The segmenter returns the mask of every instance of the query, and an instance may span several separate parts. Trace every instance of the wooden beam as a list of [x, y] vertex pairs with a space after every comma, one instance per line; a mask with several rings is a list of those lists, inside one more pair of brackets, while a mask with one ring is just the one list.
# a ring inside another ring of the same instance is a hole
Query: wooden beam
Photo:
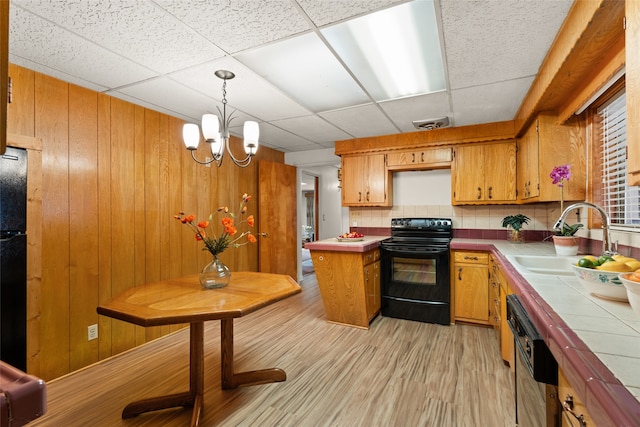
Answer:
[[529, 121], [540, 111], [555, 111], [563, 105], [566, 99], [574, 97], [576, 91], [598, 65], [604, 55], [618, 43], [620, 36], [624, 37], [623, 21], [624, 15], [624, 1], [617, 0], [613, 1], [597, 0], [599, 1], [576, 1], [571, 8], [530, 89], [515, 117], [517, 132], [523, 131]]

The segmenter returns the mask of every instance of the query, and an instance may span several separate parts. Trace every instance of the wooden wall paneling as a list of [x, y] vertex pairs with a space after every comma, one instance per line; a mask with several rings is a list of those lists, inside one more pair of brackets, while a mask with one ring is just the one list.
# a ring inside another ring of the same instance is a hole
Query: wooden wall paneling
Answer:
[[[197, 207], [198, 194], [201, 190], [198, 186], [198, 172], [203, 166], [194, 162], [189, 151], [182, 148], [180, 157], [182, 168], [182, 195], [180, 205], [175, 207], [176, 213], [183, 212], [186, 214], [198, 214]], [[181, 240], [182, 252], [182, 274], [196, 273], [201, 270], [203, 266], [199, 266], [199, 256], [201, 249], [196, 243], [192, 232], [184, 225], [177, 221], [173, 227], [180, 229], [182, 236]], [[204, 152], [202, 145], [204, 145], [201, 139], [199, 152]], [[202, 197], [206, 197], [205, 193]]]
[[138, 207], [136, 215], [141, 217], [145, 222], [140, 224], [145, 232], [145, 245], [146, 249], [144, 261], [147, 282], [160, 281], [160, 225], [159, 221], [160, 191], [159, 169], [160, 155], [159, 132], [159, 113], [146, 109], [144, 117], [144, 150], [139, 150], [144, 162], [144, 174], [139, 177], [144, 185], [140, 185], [144, 191], [141, 198], [136, 200]]
[[[68, 114], [68, 84], [53, 78], [37, 74], [35, 80], [35, 123], [36, 137], [43, 139], [43, 169], [42, 256], [42, 279], [41, 358], [40, 362], [42, 378], [46, 380], [60, 376], [69, 372], [69, 229], [70, 225], [69, 202]], [[74, 222], [83, 220], [74, 218]]]
[[35, 72], [28, 69], [9, 64], [9, 74], [12, 84], [12, 101], [8, 108], [7, 131], [14, 134], [33, 137], [35, 136]]
[[159, 130], [158, 134], [159, 152], [159, 173], [158, 180], [159, 202], [159, 216], [158, 220], [159, 230], [160, 252], [158, 261], [160, 264], [160, 279], [166, 279], [170, 278], [170, 262], [171, 258], [170, 247], [170, 235], [168, 231], [172, 221], [172, 209], [170, 209], [171, 194], [169, 190], [170, 186], [169, 165], [170, 161], [169, 152], [169, 117], [163, 114], [159, 118]]
[[[132, 181], [134, 189], [133, 200], [134, 222], [133, 239], [134, 261], [132, 282], [130, 286], [138, 286], [147, 282], [147, 251], [146, 226], [147, 222], [146, 201], [146, 172], [147, 150], [145, 137], [146, 127], [145, 123], [146, 119], [146, 109], [139, 106], [133, 105], [133, 114], [134, 126], [133, 133], [134, 137], [133, 144], [133, 161], [134, 165], [133, 170], [134, 175]], [[146, 342], [146, 328], [135, 325], [135, 345], [139, 345]]]
[[69, 243], [70, 263], [69, 303], [70, 321], [70, 372], [99, 361], [99, 348], [97, 340], [88, 341], [88, 326], [98, 323], [98, 315], [95, 308], [99, 303], [98, 289], [95, 285], [99, 278], [99, 246], [98, 194], [97, 113], [97, 93], [74, 85], [69, 85], [69, 157], [70, 161], [69, 174], [69, 213], [71, 222]]
[[[135, 109], [133, 105], [114, 98], [111, 102], [111, 175], [111, 230], [112, 234], [111, 257], [111, 295], [116, 295], [133, 286], [135, 275], [135, 234], [136, 230], [135, 205], [135, 190], [136, 186], [135, 165]], [[112, 325], [112, 352], [116, 354], [133, 347], [135, 343], [135, 332], [134, 325], [126, 322], [113, 320]]]
[[[167, 116], [167, 139], [166, 143], [167, 161], [167, 183], [164, 189], [166, 193], [166, 203], [161, 213], [166, 224], [163, 229], [167, 237], [167, 245], [160, 248], [165, 252], [162, 256], [168, 266], [167, 277], [183, 277], [182, 260], [183, 248], [182, 239], [190, 233], [172, 217], [182, 209], [182, 165], [181, 158], [185, 150], [182, 140], [182, 120]], [[182, 327], [181, 325], [169, 325], [169, 331], [174, 331]]]
[[[228, 208], [230, 212], [237, 214], [240, 198], [242, 194], [237, 182], [234, 182], [234, 172], [238, 172], [238, 167], [234, 165], [227, 152], [225, 152], [222, 164], [219, 168], [212, 167], [217, 173], [215, 179], [211, 184], [211, 189], [210, 194], [214, 202], [218, 206], [224, 206]], [[220, 259], [229, 266], [232, 271], [237, 269], [235, 258], [237, 251], [231, 247], [220, 255]], [[221, 215], [214, 215], [214, 224], [217, 233], [221, 229], [220, 222]], [[234, 143], [235, 137], [231, 137], [230, 142]]]
[[[111, 256], [112, 236], [111, 224], [112, 220], [111, 197], [111, 97], [103, 94], [98, 94], [97, 119], [98, 193], [98, 208], [99, 262], [99, 273], [98, 284], [99, 304], [107, 301], [112, 295], [111, 285], [112, 281], [112, 260]], [[113, 320], [106, 316], [99, 316], [98, 327], [99, 359], [104, 359], [112, 355], [111, 337]]]
[[[144, 124], [141, 137], [143, 140], [143, 144], [136, 144], [136, 182], [140, 182], [136, 196], [136, 228], [138, 232], [136, 236], [136, 285], [160, 280], [160, 249], [161, 239], [160, 216], [159, 212], [161, 184], [159, 178], [160, 149], [159, 134], [160, 113], [149, 110], [144, 110]], [[145, 339], [152, 339], [161, 335], [160, 327], [153, 328], [146, 328]], [[138, 170], [137, 165], [143, 166], [142, 170]], [[136, 343], [140, 343], [140, 337]], [[139, 332], [141, 328], [136, 328]]]
[[168, 139], [168, 189], [169, 195], [166, 215], [168, 215], [168, 223], [167, 228], [169, 235], [169, 245], [167, 249], [169, 252], [169, 277], [180, 277], [183, 275], [182, 262], [182, 254], [183, 248], [181, 244], [183, 238], [186, 233], [182, 226], [178, 228], [177, 223], [172, 217], [182, 209], [182, 187], [183, 171], [181, 159], [184, 151], [186, 151], [182, 142], [182, 129], [183, 121], [169, 116]]

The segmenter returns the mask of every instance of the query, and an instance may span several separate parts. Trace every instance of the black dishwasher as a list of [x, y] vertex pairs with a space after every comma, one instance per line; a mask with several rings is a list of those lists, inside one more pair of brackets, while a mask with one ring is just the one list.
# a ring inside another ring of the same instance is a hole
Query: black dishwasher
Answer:
[[507, 295], [507, 320], [514, 337], [515, 365], [515, 389], [516, 425], [523, 427], [553, 427], [560, 426], [560, 407], [558, 397], [558, 365], [549, 349], [531, 321], [516, 295]]

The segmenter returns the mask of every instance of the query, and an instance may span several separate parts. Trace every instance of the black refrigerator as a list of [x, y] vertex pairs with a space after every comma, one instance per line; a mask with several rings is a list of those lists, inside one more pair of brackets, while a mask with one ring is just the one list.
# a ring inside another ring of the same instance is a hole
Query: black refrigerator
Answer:
[[26, 150], [11, 147], [7, 147], [5, 154], [0, 157], [0, 360], [26, 372], [26, 319], [27, 297], [26, 223], [27, 187], [27, 155]]

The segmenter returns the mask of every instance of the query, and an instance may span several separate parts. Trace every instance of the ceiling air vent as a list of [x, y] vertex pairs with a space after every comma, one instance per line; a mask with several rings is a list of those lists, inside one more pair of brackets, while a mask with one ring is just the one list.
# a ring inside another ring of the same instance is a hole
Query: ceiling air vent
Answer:
[[450, 122], [448, 116], [443, 118], [431, 119], [413, 121], [413, 125], [414, 125], [416, 129], [423, 130], [431, 130], [435, 129], [449, 126]]

